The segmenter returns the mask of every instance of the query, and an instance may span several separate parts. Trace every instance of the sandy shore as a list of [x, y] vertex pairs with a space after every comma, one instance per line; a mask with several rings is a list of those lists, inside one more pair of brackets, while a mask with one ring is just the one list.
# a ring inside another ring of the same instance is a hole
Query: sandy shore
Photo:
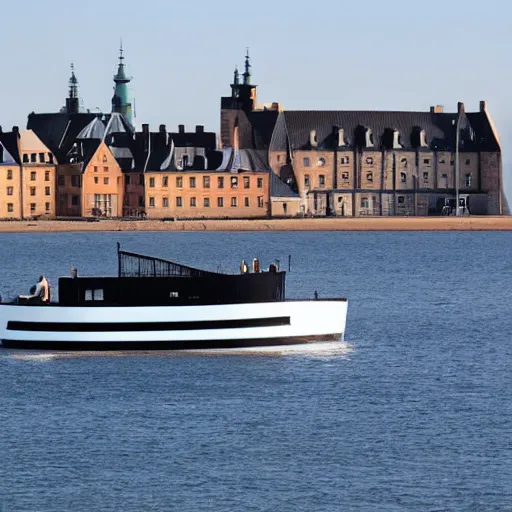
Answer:
[[0, 222], [0, 233], [49, 232], [82, 232], [105, 231], [448, 231], [459, 230], [463, 231], [512, 230], [512, 217], [497, 216], [487, 217], [411, 217], [407, 218], [399, 217], [333, 218], [298, 219], [218, 220], [163, 221], [157, 220], [134, 221], [130, 220], [103, 220], [93, 222], [64, 220], [46, 221], [8, 221]]

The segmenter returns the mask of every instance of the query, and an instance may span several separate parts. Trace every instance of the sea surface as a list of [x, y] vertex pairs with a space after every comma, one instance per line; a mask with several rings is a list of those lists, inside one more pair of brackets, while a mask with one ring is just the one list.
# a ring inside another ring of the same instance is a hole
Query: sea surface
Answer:
[[43, 272], [53, 285], [75, 265], [80, 275], [116, 273], [116, 241], [125, 249], [216, 270], [238, 271], [241, 259], [259, 258], [264, 268], [277, 258], [286, 270], [291, 256], [287, 285], [288, 297], [345, 296], [350, 300], [345, 343], [313, 345], [309, 347], [160, 353], [71, 353], [0, 350], [0, 512], [138, 511], [512, 511], [512, 232], [374, 233], [122, 233], [0, 234], [0, 292], [5, 299], [27, 292]]

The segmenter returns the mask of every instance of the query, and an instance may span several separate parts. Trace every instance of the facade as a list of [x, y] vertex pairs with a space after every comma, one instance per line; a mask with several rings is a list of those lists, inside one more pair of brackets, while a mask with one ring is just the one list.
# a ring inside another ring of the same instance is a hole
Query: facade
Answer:
[[41, 218], [54, 218], [56, 213], [55, 196], [55, 175], [56, 167], [54, 157], [51, 152], [31, 130], [20, 132], [18, 128], [14, 127], [12, 133], [0, 133], [0, 218], [8, 219]]

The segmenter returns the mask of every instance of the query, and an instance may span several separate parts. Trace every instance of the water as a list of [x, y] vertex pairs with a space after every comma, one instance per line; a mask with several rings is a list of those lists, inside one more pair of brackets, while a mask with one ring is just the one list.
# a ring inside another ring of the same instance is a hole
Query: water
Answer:
[[291, 253], [292, 270], [286, 283], [289, 297], [346, 295], [350, 300], [346, 344], [280, 349], [182, 353], [66, 354], [0, 350], [0, 511], [139, 511], [512, 511], [511, 293], [512, 287], [511, 233], [452, 233], [129, 233], [0, 235], [0, 286], [4, 297], [27, 291], [42, 271], [53, 282], [75, 265], [81, 275], [116, 272], [115, 241], [119, 240], [124, 248], [210, 268], [236, 271], [242, 258], [260, 257], [264, 267], [277, 257], [286, 268]]

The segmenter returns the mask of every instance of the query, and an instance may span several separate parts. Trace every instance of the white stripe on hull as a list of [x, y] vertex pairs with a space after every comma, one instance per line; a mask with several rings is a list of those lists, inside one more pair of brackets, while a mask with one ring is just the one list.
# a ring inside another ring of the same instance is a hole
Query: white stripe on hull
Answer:
[[[92, 307], [24, 306], [0, 305], [0, 340], [35, 342], [52, 342], [87, 343], [174, 342], [200, 341], [258, 340], [273, 339], [272, 345], [279, 338], [298, 338], [305, 339], [309, 337], [318, 339], [322, 336], [343, 335], [345, 331], [347, 308], [346, 300], [315, 300], [313, 301], [292, 301], [265, 303], [202, 306], [156, 307]], [[180, 330], [106, 331], [84, 332], [13, 330], [7, 330], [7, 322], [68, 323], [83, 325], [90, 323], [128, 323], [132, 324], [145, 323], [215, 321], [275, 318], [276, 317], [290, 317], [290, 324], [274, 326]]]

